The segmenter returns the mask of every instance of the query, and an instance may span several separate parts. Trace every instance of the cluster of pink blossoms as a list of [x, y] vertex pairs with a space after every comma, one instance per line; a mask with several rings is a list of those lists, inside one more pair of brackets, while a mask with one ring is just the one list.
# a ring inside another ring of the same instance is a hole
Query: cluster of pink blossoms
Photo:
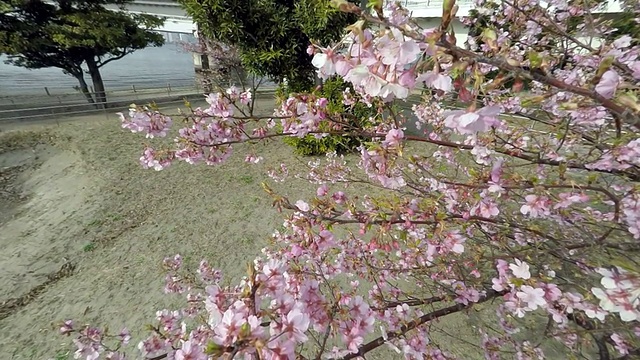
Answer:
[[335, 48], [321, 48], [319, 52], [314, 48], [310, 48], [310, 53], [314, 54], [313, 65], [318, 68], [319, 77], [326, 79], [334, 75], [338, 75], [355, 85], [357, 91], [366, 96], [381, 98], [385, 101], [391, 101], [395, 99], [406, 99], [412, 90], [421, 83], [442, 91], [451, 91], [451, 80], [449, 76], [432, 71], [418, 73], [415, 66], [417, 58], [424, 54], [432, 55], [432, 50], [427, 45], [408, 38], [398, 28], [391, 28], [382, 36], [376, 38], [371, 30], [364, 29], [361, 34], [354, 34], [351, 38], [351, 43], [345, 54], [340, 52]]
[[[312, 132], [319, 138], [328, 134], [319, 130], [320, 123], [326, 117], [325, 110], [328, 100], [307, 95], [288, 98], [274, 113], [274, 117], [265, 124], [258, 124], [249, 135], [246, 130], [246, 126], [256, 122], [252, 116], [248, 116], [242, 107], [251, 104], [252, 95], [250, 91], [241, 92], [234, 86], [221, 93], [212, 93], [205, 97], [209, 107], [204, 109], [196, 107], [189, 119], [190, 126], [179, 129], [175, 142], [176, 149], [160, 150], [146, 147], [140, 160], [143, 167], [161, 170], [167, 167], [175, 160], [181, 160], [191, 164], [203, 162], [209, 165], [222, 164], [232, 153], [232, 145], [240, 142], [264, 138], [276, 125], [275, 119], [280, 119], [284, 134], [302, 137]], [[129, 116], [119, 113], [123, 128], [136, 132], [143, 132], [149, 138], [166, 136], [172, 125], [171, 118], [151, 109], [134, 105], [130, 110]], [[256, 163], [260, 158], [256, 156], [247, 156], [247, 162]]]
[[618, 313], [622, 321], [629, 322], [636, 321], [640, 321], [640, 277], [636, 274], [631, 273], [618, 267], [616, 267], [611, 270], [601, 268], [596, 271], [602, 275], [601, 284], [605, 290], [595, 287], [591, 289], [592, 293], [600, 300], [599, 306], [604, 310], [613, 313]]
[[[316, 99], [312, 96], [302, 95], [304, 96], [291, 97], [284, 101], [280, 108], [275, 111], [274, 116], [281, 118], [281, 124], [283, 128], [283, 133], [294, 135], [298, 137], [303, 137], [312, 132], [318, 132], [321, 122], [326, 118], [326, 114], [325, 110], [329, 101], [325, 98], [318, 98]], [[319, 138], [328, 134], [320, 132], [313, 135]]]
[[141, 110], [134, 108], [130, 109], [128, 118], [122, 113], [118, 113], [122, 123], [122, 127], [130, 130], [133, 132], [140, 132], [145, 133], [147, 138], [161, 137], [165, 137], [172, 124], [172, 119], [156, 111], [146, 109]]

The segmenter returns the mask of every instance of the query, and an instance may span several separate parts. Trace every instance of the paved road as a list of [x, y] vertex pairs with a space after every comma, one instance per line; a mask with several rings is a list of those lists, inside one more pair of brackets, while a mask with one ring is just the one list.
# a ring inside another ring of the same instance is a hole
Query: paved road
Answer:
[[[136, 100], [128, 99], [120, 105], [108, 109], [84, 111], [72, 114], [67, 113], [45, 114], [40, 113], [41, 116], [33, 116], [22, 118], [4, 118], [0, 117], [0, 131], [6, 131], [27, 126], [39, 126], [74, 121], [83, 121], [87, 122], [109, 119], [117, 120], [116, 113], [121, 111], [125, 111], [130, 103], [135, 102], [142, 104], [145, 102]], [[257, 96], [255, 106], [256, 112], [263, 116], [272, 113], [274, 106], [273, 92], [260, 92]], [[174, 113], [178, 107], [183, 107], [183, 99], [172, 99], [174, 100], [156, 101], [162, 111], [169, 113]], [[202, 94], [193, 95], [194, 100], [192, 102], [194, 107], [200, 106], [206, 107], [207, 103], [202, 100]]]
[[[49, 118], [53, 116], [71, 116], [87, 114], [96, 111], [95, 106], [87, 103], [80, 93], [75, 96], [71, 95], [65, 99], [45, 96], [31, 98], [30, 101], [20, 98], [20, 103], [17, 98], [0, 98], [0, 123], [9, 121], [24, 120], [34, 120], [40, 118]], [[167, 103], [180, 103], [186, 98], [193, 102], [204, 98], [202, 93], [196, 89], [162, 90], [138, 92], [127, 91], [115, 92], [108, 95], [108, 111], [125, 107], [132, 103], [144, 103], [153, 101], [160, 104]], [[259, 92], [273, 93], [273, 89], [259, 89]]]

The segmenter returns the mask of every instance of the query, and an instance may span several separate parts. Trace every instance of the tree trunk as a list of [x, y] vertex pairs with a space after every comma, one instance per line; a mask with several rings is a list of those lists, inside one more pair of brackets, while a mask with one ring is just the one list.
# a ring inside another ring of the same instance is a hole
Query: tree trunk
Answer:
[[97, 103], [99, 104], [100, 108], [105, 108], [107, 100], [103, 81], [97, 63], [93, 57], [91, 57], [86, 59], [87, 66], [91, 77], [95, 94], [95, 98]]
[[89, 103], [94, 104], [95, 104], [95, 102], [92, 95], [89, 90], [88, 84], [86, 82], [82, 73], [81, 71], [80, 73], [72, 75], [78, 80], [80, 87], [81, 92], [84, 94]]

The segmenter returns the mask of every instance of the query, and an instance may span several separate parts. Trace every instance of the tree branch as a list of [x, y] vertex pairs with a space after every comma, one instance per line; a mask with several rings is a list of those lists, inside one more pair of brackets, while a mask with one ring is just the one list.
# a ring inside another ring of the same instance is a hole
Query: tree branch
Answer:
[[[598, 348], [599, 358], [601, 360], [610, 360], [611, 358], [610, 354], [608, 350], [605, 338], [606, 335], [598, 335], [592, 332], [592, 336]], [[576, 313], [571, 313], [566, 315], [568, 319], [574, 321], [578, 325], [583, 328], [587, 330], [592, 330], [596, 329], [595, 324], [591, 321], [585, 318], [581, 315], [577, 315]]]
[[[516, 153], [510, 150], [497, 148], [493, 150], [499, 153], [531, 162], [533, 164], [556, 166], [566, 165], [567, 168], [603, 173], [621, 175], [635, 181], [640, 181], [640, 174], [631, 173], [626, 171], [613, 169], [612, 170], [596, 169], [590, 169], [584, 163], [574, 162], [563, 162], [554, 160], [544, 159], [535, 156]], [[473, 146], [451, 142], [431, 139], [425, 137], [408, 135], [404, 137], [408, 141], [424, 142], [436, 145], [465, 150], [472, 150]], [[195, 145], [205, 147], [214, 147], [223, 146], [272, 138], [288, 136], [293, 135], [288, 133], [276, 133], [260, 137], [249, 137], [245, 139], [233, 140], [212, 144], [208, 144], [192, 142]], [[380, 133], [355, 132], [351, 131], [312, 131], [307, 134], [323, 134], [352, 136], [368, 138], [384, 138], [386, 134]]]
[[112, 61], [121, 59], [122, 58], [130, 53], [134, 51], [135, 50], [128, 51], [127, 48], [124, 48], [122, 53], [120, 55], [113, 57], [110, 58], [102, 62], [99, 62], [97, 65], [98, 68], [100, 68]]
[[425, 299], [416, 299], [400, 301], [390, 301], [386, 303], [384, 307], [380, 308], [372, 308], [373, 311], [382, 311], [387, 309], [396, 307], [399, 305], [418, 306], [431, 304], [445, 300], [445, 297], [439, 296], [429, 298]]
[[417, 319], [410, 322], [406, 325], [402, 326], [399, 331], [393, 332], [387, 334], [387, 341], [382, 336], [359, 347], [359, 351], [356, 353], [352, 353], [339, 359], [342, 360], [348, 360], [362, 357], [367, 353], [381, 346], [387, 342], [402, 336], [409, 331], [414, 329], [428, 322], [438, 318], [470, 308], [477, 304], [479, 304], [505, 294], [507, 291], [498, 292], [490, 289], [484, 297], [475, 303], [463, 304], [459, 304], [448, 307], [426, 314]]

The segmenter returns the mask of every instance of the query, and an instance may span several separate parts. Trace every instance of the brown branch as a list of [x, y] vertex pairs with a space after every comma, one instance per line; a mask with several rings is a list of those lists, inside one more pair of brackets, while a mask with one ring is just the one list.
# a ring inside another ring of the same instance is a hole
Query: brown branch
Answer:
[[604, 107], [611, 111], [614, 116], [618, 117], [623, 121], [632, 126], [640, 129], [640, 120], [638, 116], [630, 112], [628, 108], [618, 104], [612, 100], [606, 98], [594, 91], [580, 87], [568, 84], [558, 79], [551, 77], [540, 71], [529, 71], [519, 66], [510, 65], [506, 60], [495, 57], [486, 57], [465, 49], [460, 48], [447, 42], [440, 41], [436, 44], [448, 50], [454, 55], [460, 57], [467, 57], [479, 62], [495, 66], [503, 70], [508, 71], [528, 79], [537, 81], [546, 85], [589, 98], [598, 102]]
[[[517, 223], [488, 218], [480, 216], [471, 216], [463, 217], [463, 215], [451, 214], [441, 219], [435, 220], [409, 220], [412, 224], [425, 225], [434, 225], [448, 220], [477, 221], [506, 226], [529, 232], [557, 243], [557, 239], [541, 231], [525, 227]], [[377, 225], [405, 224], [407, 220], [399, 218], [393, 214], [382, 214], [390, 218], [389, 220], [378, 220], [368, 219], [366, 215], [359, 213], [352, 214], [353, 219], [341, 219], [337, 217], [332, 217], [314, 213], [310, 212], [303, 212], [306, 216], [319, 220], [328, 221], [339, 224], [361, 224], [363, 223]], [[281, 206], [287, 209], [302, 212], [297, 207], [293, 205], [286, 199], [281, 199]]]
[[98, 62], [97, 67], [100, 68], [112, 61], [118, 60], [122, 58], [132, 52], [134, 51], [128, 51], [126, 47], [125, 47], [120, 55], [112, 57], [104, 61], [100, 62]]
[[387, 341], [383, 337], [379, 337], [359, 347], [358, 352], [349, 354], [339, 359], [342, 360], [348, 360], [362, 357], [367, 353], [381, 346], [389, 341], [400, 337], [409, 331], [414, 329], [428, 322], [450, 314], [456, 313], [470, 308], [477, 304], [479, 304], [505, 294], [507, 291], [498, 292], [491, 290], [487, 292], [484, 298], [475, 303], [470, 303], [466, 305], [462, 304], [458, 304], [425, 314], [417, 319], [412, 321], [407, 324], [402, 326], [398, 331], [387, 334]]
[[[583, 133], [572, 128], [571, 131], [579, 136], [586, 141], [592, 144], [596, 148], [601, 151], [605, 151], [611, 149], [611, 146], [597, 142], [597, 139], [589, 135]], [[545, 111], [539, 110], [534, 110], [534, 114], [530, 114], [522, 112], [517, 112], [513, 114], [515, 115], [529, 119], [551, 127], [556, 126], [556, 124], [549, 121], [547, 121], [535, 116], [535, 112], [542, 112], [548, 116], [546, 117], [550, 117], [549, 113]]]
[[[564, 165], [568, 168], [603, 173], [613, 174], [625, 176], [634, 181], [640, 181], [640, 174], [635, 174], [620, 170], [588, 169], [586, 164], [575, 162], [563, 162], [545, 159], [538, 157], [517, 153], [510, 150], [502, 149], [492, 149], [497, 152], [512, 157], [528, 161], [535, 164], [554, 166], [559, 166]], [[215, 147], [262, 140], [272, 138], [291, 136], [294, 134], [286, 133], [275, 133], [259, 137], [248, 137], [244, 139], [227, 141], [211, 144], [205, 144], [186, 140], [193, 144], [202, 147]], [[446, 147], [467, 150], [472, 150], [474, 146], [439, 140], [435, 140], [420, 136], [406, 135], [405, 140], [412, 141], [423, 142]], [[352, 132], [354, 131], [311, 131], [307, 134], [322, 134], [352, 136], [374, 139], [375, 138], [384, 138], [386, 134], [382, 133]]]
[[322, 343], [320, 344], [320, 348], [317, 353], [316, 360], [321, 360], [323, 354], [326, 347], [327, 342], [331, 333], [331, 324], [338, 309], [338, 306], [334, 306], [330, 315], [330, 320], [324, 333]]
[[[608, 334], [598, 336], [598, 335], [592, 332], [592, 336], [598, 348], [599, 358], [601, 360], [610, 360], [611, 358], [605, 339], [610, 335], [606, 335]], [[567, 313], [567, 318], [586, 330], [595, 330], [596, 326], [594, 322], [586, 319], [584, 315], [575, 313]]]
[[372, 308], [373, 311], [382, 311], [390, 308], [394, 308], [399, 305], [418, 306], [431, 304], [445, 300], [445, 298], [441, 296], [438, 296], [425, 299], [416, 299], [400, 301], [387, 301], [384, 307], [380, 308]]
[[[634, 181], [640, 181], [640, 174], [635, 174], [620, 170], [613, 170], [591, 169], [587, 168], [586, 164], [575, 162], [562, 162], [554, 160], [550, 160], [518, 153], [509, 150], [501, 149], [492, 149], [495, 151], [502, 154], [531, 162], [533, 164], [537, 164], [553, 166], [557, 166], [566, 165], [567, 168], [590, 171], [591, 172], [596, 172], [620, 175], [625, 176]], [[442, 146], [466, 150], [472, 150], [473, 146], [438, 140], [434, 140], [427, 138], [416, 136], [405, 136], [406, 139], [412, 141], [425, 142]]]

